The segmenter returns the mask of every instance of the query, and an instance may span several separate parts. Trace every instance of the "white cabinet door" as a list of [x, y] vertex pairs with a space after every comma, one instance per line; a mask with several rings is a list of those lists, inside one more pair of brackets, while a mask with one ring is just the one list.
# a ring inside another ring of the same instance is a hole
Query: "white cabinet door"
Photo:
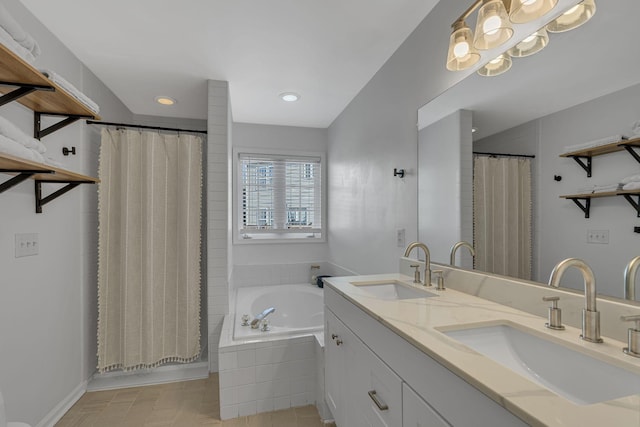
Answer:
[[344, 326], [329, 310], [325, 309], [325, 400], [338, 426], [346, 425], [345, 422], [344, 403], [347, 398], [344, 387], [346, 369], [345, 364], [346, 360], [345, 353], [336, 342], [343, 333]]
[[405, 384], [402, 385], [402, 403], [403, 407], [402, 420], [402, 427], [450, 427], [450, 424], [445, 421], [422, 399], [409, 387]]
[[357, 377], [354, 381], [356, 400], [358, 411], [362, 413], [362, 423], [358, 424], [370, 427], [399, 427], [402, 422], [402, 380], [360, 340], [356, 355], [356, 363], [354, 367]]

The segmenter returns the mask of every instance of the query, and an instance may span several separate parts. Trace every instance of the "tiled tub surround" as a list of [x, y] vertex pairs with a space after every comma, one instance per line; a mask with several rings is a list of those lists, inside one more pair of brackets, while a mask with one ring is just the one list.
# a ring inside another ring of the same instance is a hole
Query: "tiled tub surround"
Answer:
[[[322, 290], [307, 283], [292, 285], [278, 285], [238, 287], [233, 312], [225, 317], [218, 352], [219, 361], [221, 418], [226, 419], [312, 404], [319, 402], [318, 409], [323, 419], [328, 416], [323, 404], [323, 385], [324, 379], [323, 362], [323, 297]], [[240, 325], [242, 314], [254, 315], [273, 305], [277, 311], [270, 315], [272, 331], [266, 332]], [[301, 324], [300, 328], [295, 328], [296, 324]]]
[[[411, 284], [413, 277], [400, 274], [331, 278], [324, 295], [328, 298], [334, 291], [375, 320], [467, 382], [528, 424], [537, 426], [616, 425], [633, 426], [640, 425], [640, 394], [629, 396], [591, 405], [578, 405], [536, 384], [445, 336], [437, 329], [465, 325], [499, 323], [512, 323], [533, 331], [539, 335], [555, 341], [564, 342], [575, 350], [589, 353], [632, 372], [640, 373], [640, 360], [624, 355], [621, 350], [627, 343], [603, 332], [604, 344], [587, 343], [579, 339], [580, 329], [574, 326], [573, 312], [569, 317], [564, 331], [552, 331], [545, 328], [546, 307], [539, 316], [458, 291], [453, 288], [475, 285], [483, 290], [477, 292], [487, 298], [502, 294], [509, 304], [538, 304], [534, 299], [555, 291], [566, 297], [565, 306], [583, 308], [583, 297], [561, 290], [553, 290], [536, 284], [455, 269], [441, 268], [446, 270], [444, 292], [431, 289], [438, 297], [404, 300], [382, 300], [351, 284], [352, 281], [375, 280], [400, 280]], [[625, 314], [640, 314], [640, 307], [634, 306], [616, 307], [614, 302], [598, 300], [598, 310], [612, 312], [619, 308]], [[419, 379], [425, 372], [409, 372], [405, 378], [416, 391], [423, 387]], [[608, 329], [621, 336], [617, 328], [626, 331], [629, 325], [620, 325], [618, 312], [616, 326]], [[606, 313], [601, 322], [613, 321], [614, 313]], [[576, 303], [566, 295], [573, 295]]]

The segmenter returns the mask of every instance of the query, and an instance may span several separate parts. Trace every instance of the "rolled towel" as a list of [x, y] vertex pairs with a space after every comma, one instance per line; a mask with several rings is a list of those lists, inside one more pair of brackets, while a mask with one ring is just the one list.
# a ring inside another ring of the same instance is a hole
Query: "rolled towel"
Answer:
[[1, 3], [0, 6], [0, 25], [16, 42], [27, 50], [35, 57], [39, 56], [41, 52], [39, 45], [31, 35], [27, 32], [24, 29], [13, 17]]
[[20, 144], [10, 139], [3, 135], [0, 135], [0, 152], [13, 156], [40, 163], [45, 163], [45, 159], [41, 154], [34, 150], [27, 148]]
[[635, 174], [637, 175], [631, 175], [624, 178], [620, 181], [622, 185], [627, 184], [633, 182], [640, 182], [640, 174]]
[[47, 150], [42, 142], [29, 136], [4, 117], [0, 116], [0, 134], [22, 145], [26, 148], [34, 150], [43, 155]]
[[640, 190], [640, 182], [636, 181], [625, 184], [622, 188], [622, 190], [628, 191], [633, 190]]
[[52, 81], [67, 91], [71, 95], [86, 106], [88, 108], [95, 113], [99, 113], [99, 106], [92, 100], [78, 89], [72, 84], [58, 74], [51, 70], [45, 69], [39, 70], [47, 77]]
[[0, 42], [10, 50], [27, 62], [31, 64], [36, 60], [33, 54], [25, 48], [16, 42], [4, 29], [5, 28], [0, 27]]

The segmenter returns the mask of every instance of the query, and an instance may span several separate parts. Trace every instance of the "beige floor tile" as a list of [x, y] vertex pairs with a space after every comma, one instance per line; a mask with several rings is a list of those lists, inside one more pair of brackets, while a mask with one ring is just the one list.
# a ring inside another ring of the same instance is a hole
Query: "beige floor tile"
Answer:
[[65, 415], [55, 427], [192, 427], [210, 426], [225, 427], [324, 427], [314, 405], [222, 421], [220, 419], [218, 384], [218, 374], [212, 374], [208, 379], [180, 382], [151, 386], [86, 393]]

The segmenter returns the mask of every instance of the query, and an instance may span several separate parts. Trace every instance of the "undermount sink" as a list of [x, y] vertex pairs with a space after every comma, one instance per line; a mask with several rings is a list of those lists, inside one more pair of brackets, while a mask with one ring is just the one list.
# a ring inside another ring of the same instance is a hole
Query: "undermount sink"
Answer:
[[440, 330], [444, 334], [469, 347], [498, 363], [579, 405], [587, 405], [619, 398], [640, 393], [640, 374], [626, 370], [590, 356], [582, 352], [539, 336], [508, 324], [500, 324], [495, 326], [471, 327], [453, 330]]
[[381, 299], [395, 300], [423, 298], [433, 297], [438, 295], [425, 290], [414, 287], [398, 281], [390, 280], [392, 281], [373, 281], [351, 282], [351, 284], [362, 288], [371, 295]]

